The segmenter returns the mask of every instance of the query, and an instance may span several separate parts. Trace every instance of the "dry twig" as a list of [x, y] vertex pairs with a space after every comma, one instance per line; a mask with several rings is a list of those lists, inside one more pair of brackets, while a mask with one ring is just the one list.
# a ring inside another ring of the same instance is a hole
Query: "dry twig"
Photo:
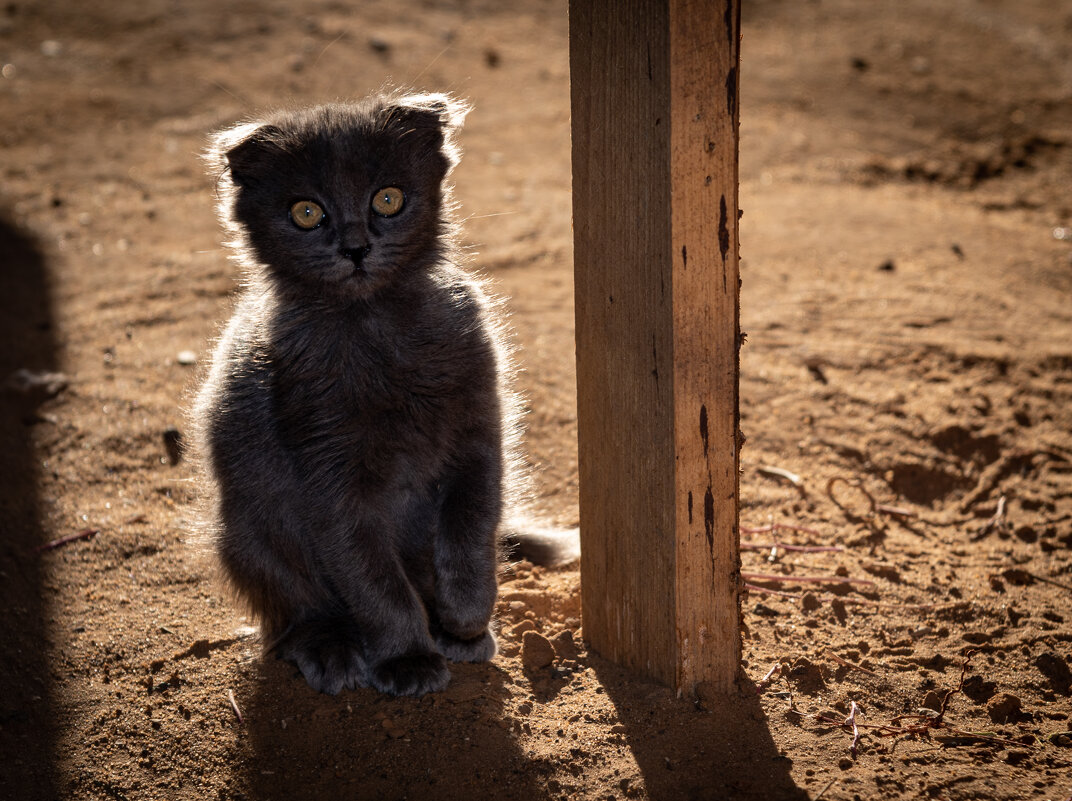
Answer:
[[814, 801], [819, 801], [822, 797], [830, 788], [836, 782], [838, 777], [836, 776], [831, 779], [815, 797]]
[[798, 600], [802, 597], [801, 593], [776, 590], [744, 582], [743, 587], [747, 592], [754, 592], [758, 594], [766, 594], [789, 598]]
[[783, 530], [806, 533], [816, 536], [821, 536], [818, 530], [806, 527], [773, 522], [767, 525], [758, 527], [740, 526], [740, 532], [745, 534], [772, 533]]
[[857, 754], [857, 750], [860, 737], [859, 729], [856, 722], [857, 708], [856, 702], [853, 700], [851, 703], [850, 712], [844, 721], [844, 725], [851, 725], [854, 736], [850, 749], [850, 754], [855, 758]]
[[803, 576], [742, 572], [740, 577], [756, 581], [768, 581], [782, 583], [820, 583], [874, 585], [874, 581], [863, 579], [856, 579], [838, 576]]
[[1072, 591], [1072, 586], [1047, 577], [1042, 576], [1028, 571], [1021, 568], [1009, 568], [1001, 572], [1001, 577], [1013, 584], [1029, 584], [1034, 581], [1038, 581], [1070, 591]]
[[233, 691], [228, 688], [227, 694], [230, 705], [240, 725], [244, 724], [243, 716], [237, 704]]
[[857, 489], [868, 501], [871, 514], [882, 513], [893, 516], [909, 518], [916, 518], [916, 512], [900, 507], [878, 503], [872, 494], [863, 486], [862, 482], [856, 479], [850, 479], [836, 475], [827, 482], [826, 493], [833, 503], [845, 512], [850, 511], [835, 497], [834, 488], [838, 483], [843, 483], [850, 487]]
[[984, 537], [992, 531], [1001, 531], [1005, 529], [1007, 525], [1006, 516], [1005, 517], [1007, 500], [1006, 496], [1002, 495], [999, 499], [995, 513], [992, 517], [987, 520], [971, 538], [973, 540], [977, 540]]
[[842, 552], [846, 549], [840, 546], [810, 546], [794, 545], [780, 542], [764, 543], [759, 543], [748, 541], [741, 541], [740, 548], [744, 550], [764, 550], [779, 549], [787, 551], [809, 553]]
[[849, 668], [854, 669], [875, 677], [879, 677], [877, 673], [860, 665], [848, 661], [827, 649], [826, 655], [838, 663]]
[[99, 533], [100, 529], [87, 528], [74, 534], [56, 539], [36, 547], [33, 550], [38, 553], [54, 549], [76, 541], [90, 539]]
[[[966, 654], [958, 685], [945, 693], [938, 714], [912, 714], [897, 716], [888, 724], [870, 724], [858, 723], [853, 717], [852, 724], [855, 728], [861, 727], [873, 730], [879, 737], [930, 736], [933, 730], [941, 729], [961, 738], [980, 740], [1019, 747], [1026, 747], [1024, 743], [1018, 742], [995, 736], [987, 732], [970, 732], [948, 725], [944, 720], [950, 699], [957, 693], [962, 691], [971, 659], [976, 651], [972, 650]], [[843, 721], [830, 718], [818, 713], [814, 718], [822, 724], [841, 728], [850, 724], [849, 717]]]
[[761, 694], [776, 673], [781, 670], [781, 663], [775, 663], [760, 681], [756, 685], [757, 694]]
[[756, 469], [760, 474], [772, 477], [784, 479], [798, 488], [803, 488], [803, 481], [800, 476], [787, 470], [781, 468], [770, 466], [762, 466]]
[[[931, 610], [956, 606], [956, 603], [939, 604], [935, 603], [920, 604], [916, 603], [900, 603], [876, 601], [867, 598], [843, 597], [832, 594], [826, 594], [819, 597], [823, 600], [829, 601], [836, 600], [846, 604], [864, 605], [879, 608], [906, 610], [910, 609], [917, 610]], [[803, 593], [777, 590], [745, 582], [742, 586], [745, 591], [782, 597], [799, 600], [803, 597]]]

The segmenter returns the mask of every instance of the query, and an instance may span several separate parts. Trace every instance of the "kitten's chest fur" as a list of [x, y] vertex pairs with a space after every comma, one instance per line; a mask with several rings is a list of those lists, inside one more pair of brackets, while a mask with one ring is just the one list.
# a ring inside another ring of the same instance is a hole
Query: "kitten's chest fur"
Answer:
[[383, 303], [379, 308], [340, 315], [312, 308], [281, 312], [272, 341], [270, 390], [280, 441], [294, 460], [299, 474], [319, 485], [334, 484], [339, 491], [356, 490], [364, 494], [430, 489], [450, 470], [452, 457], [467, 434], [469, 416], [479, 410], [486, 421], [495, 391], [491, 353], [470, 335], [450, 329], [450, 320], [442, 318], [435, 297], [421, 297], [401, 311]]

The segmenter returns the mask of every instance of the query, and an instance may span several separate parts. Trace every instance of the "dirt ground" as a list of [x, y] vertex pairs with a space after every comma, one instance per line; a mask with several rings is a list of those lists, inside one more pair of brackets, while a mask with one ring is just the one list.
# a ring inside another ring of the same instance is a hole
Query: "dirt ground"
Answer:
[[[18, 799], [444, 798], [1069, 799], [1072, 786], [1072, 5], [1038, 0], [745, 2], [741, 94], [742, 314], [743, 540], [834, 548], [826, 551], [744, 550], [743, 570], [767, 575], [744, 598], [746, 681], [739, 700], [696, 703], [621, 671], [584, 648], [578, 571], [515, 566], [501, 585], [502, 653], [489, 665], [455, 667], [448, 691], [419, 699], [390, 699], [366, 690], [319, 697], [284, 663], [259, 659], [254, 631], [214, 578], [211, 558], [189, 542], [197, 486], [190, 465], [169, 446], [236, 286], [214, 216], [213, 184], [197, 158], [209, 131], [268, 107], [362, 96], [387, 81], [458, 93], [473, 100], [456, 181], [474, 261], [509, 299], [530, 410], [527, 443], [540, 511], [559, 524], [577, 523], [567, 20], [565, 2], [267, 0], [112, 3], [13, 0], [0, 8], [0, 383], [3, 643], [0, 652], [0, 797]], [[555, 640], [551, 665], [526, 669], [520, 648], [526, 629]], [[64, 375], [26, 389], [25, 370]], [[97, 533], [45, 551], [39, 545], [88, 530]], [[797, 473], [800, 488], [762, 467]], [[845, 721], [855, 706], [860, 742]]]

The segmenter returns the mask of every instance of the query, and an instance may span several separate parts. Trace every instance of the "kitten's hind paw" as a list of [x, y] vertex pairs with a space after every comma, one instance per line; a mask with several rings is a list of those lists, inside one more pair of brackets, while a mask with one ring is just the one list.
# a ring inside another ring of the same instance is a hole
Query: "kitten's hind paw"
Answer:
[[460, 639], [441, 631], [436, 636], [437, 649], [449, 660], [453, 662], [485, 662], [491, 660], [497, 652], [497, 643], [495, 637], [489, 628], [480, 635], [471, 639]]
[[437, 653], [413, 653], [386, 660], [373, 667], [368, 678], [371, 686], [382, 692], [394, 695], [411, 695], [416, 696], [445, 689], [450, 679], [450, 673], [443, 656]]
[[355, 641], [339, 634], [320, 631], [316, 627], [311, 631], [297, 633], [278, 647], [280, 657], [295, 663], [311, 688], [324, 694], [337, 695], [344, 687], [351, 689], [367, 685], [366, 671], [367, 667]]

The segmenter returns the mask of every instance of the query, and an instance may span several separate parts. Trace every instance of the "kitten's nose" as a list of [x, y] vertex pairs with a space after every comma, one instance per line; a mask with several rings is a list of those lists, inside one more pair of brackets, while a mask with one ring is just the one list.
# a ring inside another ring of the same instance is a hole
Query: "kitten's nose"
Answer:
[[341, 254], [352, 261], [355, 266], [359, 266], [371, 250], [370, 244], [357, 247], [345, 247], [340, 250]]

